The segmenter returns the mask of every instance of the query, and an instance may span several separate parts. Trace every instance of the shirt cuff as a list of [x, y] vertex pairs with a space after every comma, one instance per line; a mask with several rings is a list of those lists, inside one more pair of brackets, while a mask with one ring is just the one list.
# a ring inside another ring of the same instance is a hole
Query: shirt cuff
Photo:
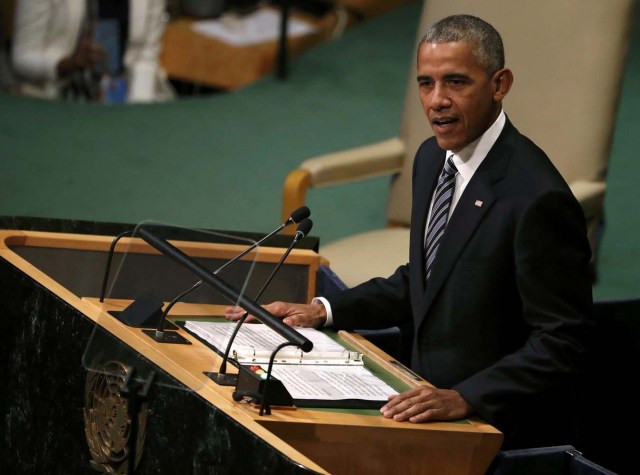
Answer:
[[323, 327], [328, 327], [332, 326], [333, 322], [333, 318], [330, 304], [326, 298], [322, 297], [317, 297], [312, 300], [311, 304], [321, 304], [325, 307], [326, 315], [326, 321]]

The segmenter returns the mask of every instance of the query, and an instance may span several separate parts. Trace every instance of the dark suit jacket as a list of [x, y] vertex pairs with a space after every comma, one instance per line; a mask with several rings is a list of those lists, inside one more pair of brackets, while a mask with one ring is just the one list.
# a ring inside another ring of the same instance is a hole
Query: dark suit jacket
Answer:
[[412, 320], [414, 329], [412, 368], [437, 387], [454, 389], [461, 393], [479, 415], [505, 433], [504, 448], [577, 444], [572, 418], [573, 382], [591, 324], [591, 285], [588, 266], [590, 255], [583, 212], [566, 183], [542, 150], [521, 134], [507, 121], [504, 130], [466, 188], [450, 218], [426, 287], [424, 283], [423, 239], [429, 203], [446, 155], [432, 137], [419, 147], [414, 164], [412, 220], [409, 263], [400, 267], [389, 279], [377, 278], [329, 299], [337, 328], [383, 328]]

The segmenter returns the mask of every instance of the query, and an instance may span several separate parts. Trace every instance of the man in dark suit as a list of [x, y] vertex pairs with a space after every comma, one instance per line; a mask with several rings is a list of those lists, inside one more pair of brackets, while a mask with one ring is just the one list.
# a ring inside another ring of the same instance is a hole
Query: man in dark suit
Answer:
[[[458, 419], [477, 414], [506, 434], [503, 449], [577, 443], [572, 416], [573, 386], [591, 324], [591, 286], [588, 267], [590, 255], [583, 212], [563, 179], [542, 150], [515, 129], [502, 110], [502, 102], [513, 82], [512, 72], [504, 67], [503, 41], [493, 27], [479, 18], [458, 14], [435, 23], [425, 35], [418, 49], [417, 74], [421, 103], [435, 135], [420, 146], [414, 161], [412, 218], [409, 264], [399, 267], [391, 277], [374, 279], [332, 297], [304, 305], [275, 302], [265, 307], [291, 325], [320, 327], [328, 324], [338, 328], [384, 328], [412, 320], [414, 331], [412, 368], [436, 387], [423, 386], [391, 397], [381, 411], [384, 417], [413, 422]], [[234, 319], [239, 315], [230, 308], [227, 318]]]

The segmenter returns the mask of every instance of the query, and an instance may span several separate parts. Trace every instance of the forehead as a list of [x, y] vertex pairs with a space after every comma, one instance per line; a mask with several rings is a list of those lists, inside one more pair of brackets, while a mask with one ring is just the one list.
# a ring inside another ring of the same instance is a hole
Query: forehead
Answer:
[[422, 43], [418, 49], [417, 65], [419, 71], [428, 70], [440, 70], [449, 72], [454, 71], [460, 72], [481, 69], [476, 57], [474, 56], [473, 43], [466, 41], [460, 42], [436, 43]]

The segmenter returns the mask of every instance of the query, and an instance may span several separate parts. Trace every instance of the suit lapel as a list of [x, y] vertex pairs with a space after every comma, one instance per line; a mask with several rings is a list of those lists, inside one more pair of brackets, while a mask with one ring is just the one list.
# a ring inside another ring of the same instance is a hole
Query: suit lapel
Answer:
[[507, 119], [503, 132], [478, 169], [465, 189], [451, 216], [438, 250], [429, 281], [423, 292], [422, 307], [418, 318], [420, 324], [456, 263], [466, 244], [484, 217], [490, 210], [496, 199], [494, 184], [504, 177], [508, 161], [511, 154], [508, 137], [517, 132]]
[[466, 243], [492, 205], [495, 200], [493, 189], [486, 175], [481, 172], [477, 171], [461, 197], [450, 219], [437, 252], [437, 256], [426, 288], [425, 301], [428, 306], [440, 289], [456, 262]]
[[419, 232], [414, 234], [420, 243], [420, 246], [424, 247], [424, 233], [426, 228], [427, 222], [426, 222], [431, 201], [437, 185], [437, 181], [444, 165], [445, 153], [442, 152], [441, 156], [434, 160], [431, 160], [432, 165], [426, 169], [422, 180], [426, 185], [426, 192], [424, 195], [420, 194], [419, 202], [416, 207], [416, 215], [419, 220]]
[[[411, 236], [410, 249], [410, 257], [409, 261], [412, 263], [421, 263], [417, 269], [413, 269], [414, 265], [411, 264], [413, 277], [411, 280], [411, 293], [414, 295], [422, 295], [424, 291], [424, 271], [419, 269], [424, 267], [424, 235], [429, 206], [436, 186], [438, 177], [444, 164], [445, 156], [445, 152], [437, 147], [436, 152], [429, 152], [417, 156], [415, 160], [420, 160], [424, 163], [424, 167], [415, 172], [416, 176], [414, 177], [416, 189], [413, 195]], [[429, 153], [434, 153], [433, 157]]]

